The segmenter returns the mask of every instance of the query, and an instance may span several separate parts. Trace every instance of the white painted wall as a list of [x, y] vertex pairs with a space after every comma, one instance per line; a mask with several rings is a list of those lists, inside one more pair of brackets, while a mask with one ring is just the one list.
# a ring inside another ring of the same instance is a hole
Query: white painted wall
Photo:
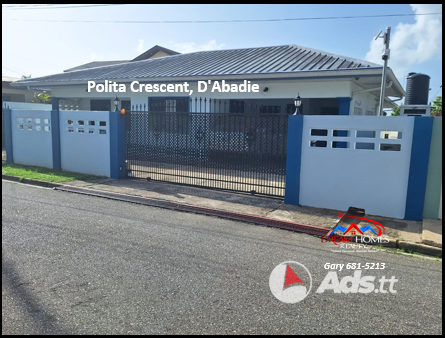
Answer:
[[109, 112], [87, 111], [60, 111], [60, 131], [61, 153], [61, 162], [62, 170], [110, 177], [110, 141]]
[[378, 103], [377, 97], [375, 94], [376, 92], [356, 92], [362, 90], [360, 86], [353, 85], [353, 91], [350, 109], [350, 114], [354, 116], [354, 112], [355, 108], [359, 108], [355, 111], [360, 111], [361, 109], [361, 114], [355, 114], [356, 115], [360, 115], [377, 116]]
[[53, 168], [52, 153], [52, 140], [50, 126], [50, 111], [24, 110], [13, 109], [11, 112], [12, 122], [13, 161], [16, 164], [28, 165], [49, 168]]
[[3, 101], [3, 107], [7, 106], [11, 109], [15, 109], [38, 110], [51, 110], [53, 105], [49, 104], [35, 103], [19, 102], [15, 102]]
[[[342, 210], [346, 210], [351, 206], [364, 208], [369, 215], [379, 215], [404, 219], [407, 192], [414, 118], [410, 117], [402, 119], [397, 117], [357, 116], [304, 116], [301, 174], [300, 205]], [[381, 131], [397, 131], [402, 132], [401, 139], [381, 139]], [[380, 151], [380, 144], [401, 145], [401, 151]], [[344, 141], [349, 143], [349, 148], [332, 148], [332, 141]], [[311, 136], [311, 129], [320, 129], [328, 131], [328, 136]], [[333, 137], [333, 130], [344, 130], [349, 131], [349, 137]], [[357, 131], [375, 132], [375, 138], [357, 137]], [[327, 141], [327, 148], [311, 147], [311, 141]], [[367, 143], [367, 146], [356, 146], [357, 142], [362, 143]], [[369, 148], [374, 144], [375, 150], [355, 148]]]

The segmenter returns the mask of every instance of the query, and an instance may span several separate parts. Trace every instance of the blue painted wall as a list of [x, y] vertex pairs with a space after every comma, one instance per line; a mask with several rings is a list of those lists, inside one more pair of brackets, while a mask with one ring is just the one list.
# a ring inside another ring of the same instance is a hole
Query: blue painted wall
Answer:
[[12, 122], [11, 109], [3, 109], [3, 113], [5, 136], [5, 144], [7, 160], [7, 163], [13, 163], [13, 151], [12, 130]]
[[349, 97], [337, 97], [337, 99], [339, 102], [339, 115], [350, 115], [350, 106], [351, 98]]
[[285, 204], [299, 205], [300, 183], [301, 161], [303, 126], [304, 116], [298, 115], [291, 115], [289, 118], [288, 132], [287, 149], [286, 179], [285, 194]]
[[432, 137], [433, 119], [432, 117], [415, 117], [413, 135], [413, 141], [411, 154], [407, 196], [405, 216], [405, 219], [419, 221], [423, 220], [423, 213], [427, 180], [431, 141]]
[[126, 177], [125, 146], [126, 148], [125, 121], [125, 115], [118, 112], [110, 112], [110, 167], [110, 177], [114, 179], [121, 179]]
[[53, 169], [58, 170], [62, 170], [61, 161], [61, 157], [60, 134], [60, 122], [59, 111], [58, 109], [56, 110], [52, 110], [51, 113], [50, 123], [51, 123], [52, 144], [53, 158]]
[[53, 160], [53, 169], [58, 170], [62, 170], [61, 163], [61, 158], [60, 135], [60, 126], [59, 107], [59, 103], [60, 99], [52, 96], [51, 100], [52, 108], [50, 121], [51, 125], [52, 142]]

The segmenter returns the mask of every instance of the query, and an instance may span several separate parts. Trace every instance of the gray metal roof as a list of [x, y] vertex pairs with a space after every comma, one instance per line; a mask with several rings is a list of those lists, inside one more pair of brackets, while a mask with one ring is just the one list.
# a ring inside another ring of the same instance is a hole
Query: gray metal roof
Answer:
[[161, 46], [156, 45], [151, 48], [130, 61], [138, 61], [145, 60], [150, 58], [158, 52], [160, 51], [170, 56], [172, 55], [176, 55], [181, 54], [177, 52], [166, 48]]
[[114, 65], [69, 72], [21, 81], [18, 83], [67, 82], [74, 81], [132, 79], [144, 78], [187, 77], [192, 76], [201, 77], [214, 75], [218, 76], [229, 75], [265, 74], [276, 73], [292, 73], [302, 71], [341, 70], [383, 66], [368, 62], [295, 45], [224, 50], [206, 51], [175, 55], [163, 58], [151, 59]]
[[69, 72], [74, 71], [87, 69], [94, 68], [111, 65], [120, 64], [130, 62], [130, 60], [117, 60], [115, 61], [95, 61], [91, 62], [81, 65], [71, 68], [64, 70], [64, 72]]

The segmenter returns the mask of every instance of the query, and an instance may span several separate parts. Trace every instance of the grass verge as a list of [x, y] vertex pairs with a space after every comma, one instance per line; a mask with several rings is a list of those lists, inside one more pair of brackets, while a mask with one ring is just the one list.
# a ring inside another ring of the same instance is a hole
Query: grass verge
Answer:
[[79, 173], [64, 171], [58, 171], [50, 169], [40, 167], [26, 166], [21, 165], [13, 164], [2, 163], [2, 174], [7, 175], [20, 177], [21, 179], [25, 179], [24, 178], [56, 183], [72, 181], [77, 180], [91, 180], [95, 179], [104, 178], [104, 177], [87, 174], [83, 174]]

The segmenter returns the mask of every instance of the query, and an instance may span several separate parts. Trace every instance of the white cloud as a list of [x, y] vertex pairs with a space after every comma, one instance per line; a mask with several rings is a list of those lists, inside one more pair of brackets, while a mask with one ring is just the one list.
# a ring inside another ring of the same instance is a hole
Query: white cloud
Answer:
[[143, 53], [145, 51], [144, 46], [144, 41], [143, 39], [139, 39], [139, 43], [137, 49], [137, 51], [138, 55]]
[[[417, 65], [436, 58], [442, 60], [442, 19], [440, 15], [428, 16], [415, 16], [415, 23], [411, 24], [399, 23], [396, 28], [392, 28], [390, 45], [391, 53], [391, 57], [389, 61], [389, 65], [400, 80], [409, 72], [414, 70], [413, 66]], [[382, 39], [377, 39], [377, 41], [372, 41], [370, 45], [370, 49], [365, 58], [369, 61], [380, 64], [384, 64], [381, 57], [384, 45]], [[442, 4], [412, 4], [411, 7], [415, 13], [425, 13], [442, 12]]]
[[178, 43], [174, 41], [170, 41], [170, 42], [172, 46], [171, 48], [176, 51], [182, 53], [188, 53], [200, 51], [217, 50], [218, 50], [222, 49], [225, 45], [224, 43], [220, 44], [217, 43], [216, 40], [210, 40], [210, 41], [206, 43], [201, 45], [197, 45], [196, 43], [192, 42]]

